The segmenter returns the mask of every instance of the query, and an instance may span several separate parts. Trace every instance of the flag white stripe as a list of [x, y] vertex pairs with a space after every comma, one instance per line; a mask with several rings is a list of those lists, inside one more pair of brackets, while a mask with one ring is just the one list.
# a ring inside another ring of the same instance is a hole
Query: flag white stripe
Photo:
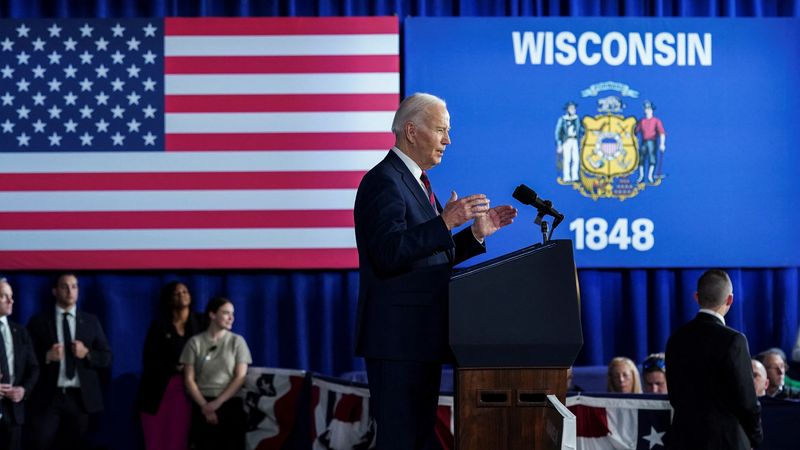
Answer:
[[371, 150], [295, 151], [267, 151], [173, 152], [149, 152], [33, 153], [0, 153], [0, 173], [72, 173], [95, 172], [151, 172], [155, 173], [172, 172], [239, 172], [262, 171], [367, 171], [387, 155], [387, 149]]
[[165, 128], [167, 133], [294, 133], [321, 132], [388, 132], [394, 116], [394, 111], [372, 111], [368, 112], [296, 112], [226, 113], [168, 113], [165, 117]]
[[214, 75], [209, 74], [165, 75], [165, 95], [215, 95], [240, 94], [397, 94], [399, 90], [399, 75], [395, 73], [327, 73], [325, 74], [236, 74]]
[[0, 231], [0, 246], [6, 251], [69, 250], [166, 250], [189, 249], [203, 250], [216, 249], [299, 249], [322, 248], [354, 248], [356, 243], [353, 228], [334, 228], [240, 229], [160, 229], [138, 230], [66, 230]]
[[359, 35], [317, 35], [233, 36], [165, 36], [165, 56], [293, 56], [318, 55], [399, 55], [399, 36], [395, 34], [361, 34]]
[[98, 211], [188, 211], [273, 210], [307, 210], [352, 209], [355, 198], [356, 189], [287, 189], [283, 190], [195, 190], [135, 191], [72, 191], [50, 192], [0, 192], [0, 203], [4, 212], [30, 212], [43, 211], [47, 212]]

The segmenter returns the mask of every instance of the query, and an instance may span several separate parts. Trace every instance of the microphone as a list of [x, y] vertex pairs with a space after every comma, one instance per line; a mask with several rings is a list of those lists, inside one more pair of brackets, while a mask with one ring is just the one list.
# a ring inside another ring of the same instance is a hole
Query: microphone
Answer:
[[541, 199], [536, 192], [524, 184], [520, 184], [514, 191], [512, 197], [524, 204], [532, 206], [541, 214], [549, 215], [555, 218], [559, 222], [563, 220], [564, 216], [555, 209], [553, 207], [551, 201]]

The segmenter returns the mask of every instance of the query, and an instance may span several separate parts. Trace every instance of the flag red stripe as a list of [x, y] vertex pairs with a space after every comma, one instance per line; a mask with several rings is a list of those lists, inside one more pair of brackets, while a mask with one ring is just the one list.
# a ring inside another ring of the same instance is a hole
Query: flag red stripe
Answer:
[[165, 35], [202, 36], [227, 35], [340, 35], [363, 34], [396, 34], [400, 31], [397, 17], [386, 17], [335, 17], [312, 18], [308, 17], [278, 18], [273, 17], [267, 18], [165, 18]]
[[233, 210], [227, 211], [115, 211], [89, 212], [0, 212], [0, 230], [59, 230], [102, 229], [206, 229], [229, 228], [325, 228], [330, 227], [345, 228], [354, 226], [353, 214], [351, 210], [279, 210], [243, 211]]
[[166, 57], [164, 69], [166, 74], [232, 74], [295, 73], [376, 73], [399, 72], [399, 55], [351, 55], [333, 56], [323, 55], [321, 56], [178, 56]]
[[583, 405], [575, 405], [569, 408], [576, 416], [576, 435], [579, 437], [588, 437], [593, 438], [606, 436], [610, 433], [607, 416], [605, 408], [597, 407], [591, 407]]
[[397, 94], [327, 94], [323, 95], [303, 94], [266, 95], [170, 95], [165, 97], [165, 109], [166, 113], [199, 112], [298, 112], [369, 111], [394, 111], [400, 102]]
[[277, 189], [340, 189], [357, 188], [365, 171], [342, 171], [338, 172], [205, 172], [125, 173], [23, 173], [3, 174], [0, 178], [0, 191], [90, 191], [171, 190], [198, 190]]
[[357, 249], [263, 249], [243, 250], [225, 249], [223, 250], [164, 250], [92, 251], [4, 251], [0, 264], [0, 269], [29, 270], [65, 269], [76, 270], [101, 269], [105, 270], [120, 269], [162, 269], [179, 267], [185, 269], [205, 269], [210, 267], [222, 269], [255, 269], [272, 268], [295, 269], [338, 268], [353, 268], [358, 266]]
[[249, 151], [260, 150], [264, 151], [275, 150], [365, 150], [388, 149], [393, 145], [394, 137], [392, 133], [366, 133], [263, 133], [169, 134], [165, 135], [165, 146], [167, 151], [201, 151], [230, 150]]

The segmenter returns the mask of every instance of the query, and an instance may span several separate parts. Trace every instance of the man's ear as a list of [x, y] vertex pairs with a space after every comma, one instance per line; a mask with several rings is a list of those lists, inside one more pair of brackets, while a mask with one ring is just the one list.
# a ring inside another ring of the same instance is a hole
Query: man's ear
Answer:
[[411, 143], [415, 143], [416, 131], [416, 127], [414, 123], [409, 121], [404, 125], [404, 129], [406, 140]]
[[697, 303], [699, 304], [699, 297], [698, 292], [695, 292], [694, 294], [694, 298]]
[[726, 303], [725, 304], [730, 307], [733, 302], [733, 295], [731, 292], [726, 299]]

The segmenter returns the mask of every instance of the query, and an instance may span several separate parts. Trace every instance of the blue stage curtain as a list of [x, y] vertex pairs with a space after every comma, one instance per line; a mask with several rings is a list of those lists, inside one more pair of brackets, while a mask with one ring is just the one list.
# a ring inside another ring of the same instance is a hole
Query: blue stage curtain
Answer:
[[[115, 354], [107, 401], [107, 411], [94, 434], [95, 445], [123, 449], [141, 447], [132, 405], [141, 367], [141, 351], [146, 328], [154, 315], [159, 287], [175, 278], [187, 283], [200, 310], [213, 295], [224, 295], [232, 299], [236, 308], [235, 331], [245, 336], [252, 350], [255, 365], [307, 369], [330, 375], [363, 368], [363, 361], [352, 356], [358, 276], [356, 271], [220, 271], [148, 272], [81, 272], [81, 308], [99, 315]], [[680, 0], [622, 1], [534, 0], [523, 1], [327, 0], [307, 1], [209, 0], [0, 0], [0, 18], [218, 16], [362, 16], [383, 15], [412, 16], [567, 16], [744, 17], [797, 17], [800, 11], [800, 0], [784, 1], [730, 0], [708, 1]], [[625, 355], [641, 361], [649, 352], [662, 351], [671, 331], [697, 313], [693, 294], [701, 269], [642, 269], [634, 270], [579, 270], [585, 345], [575, 364], [584, 365], [604, 364], [615, 355]], [[727, 318], [729, 324], [747, 334], [753, 352], [776, 345], [790, 351], [797, 332], [800, 289], [797, 267], [764, 269], [728, 268], [734, 283], [735, 303]], [[32, 314], [52, 307], [51, 274], [35, 272], [6, 272], [17, 295], [13, 320], [26, 323]]]

